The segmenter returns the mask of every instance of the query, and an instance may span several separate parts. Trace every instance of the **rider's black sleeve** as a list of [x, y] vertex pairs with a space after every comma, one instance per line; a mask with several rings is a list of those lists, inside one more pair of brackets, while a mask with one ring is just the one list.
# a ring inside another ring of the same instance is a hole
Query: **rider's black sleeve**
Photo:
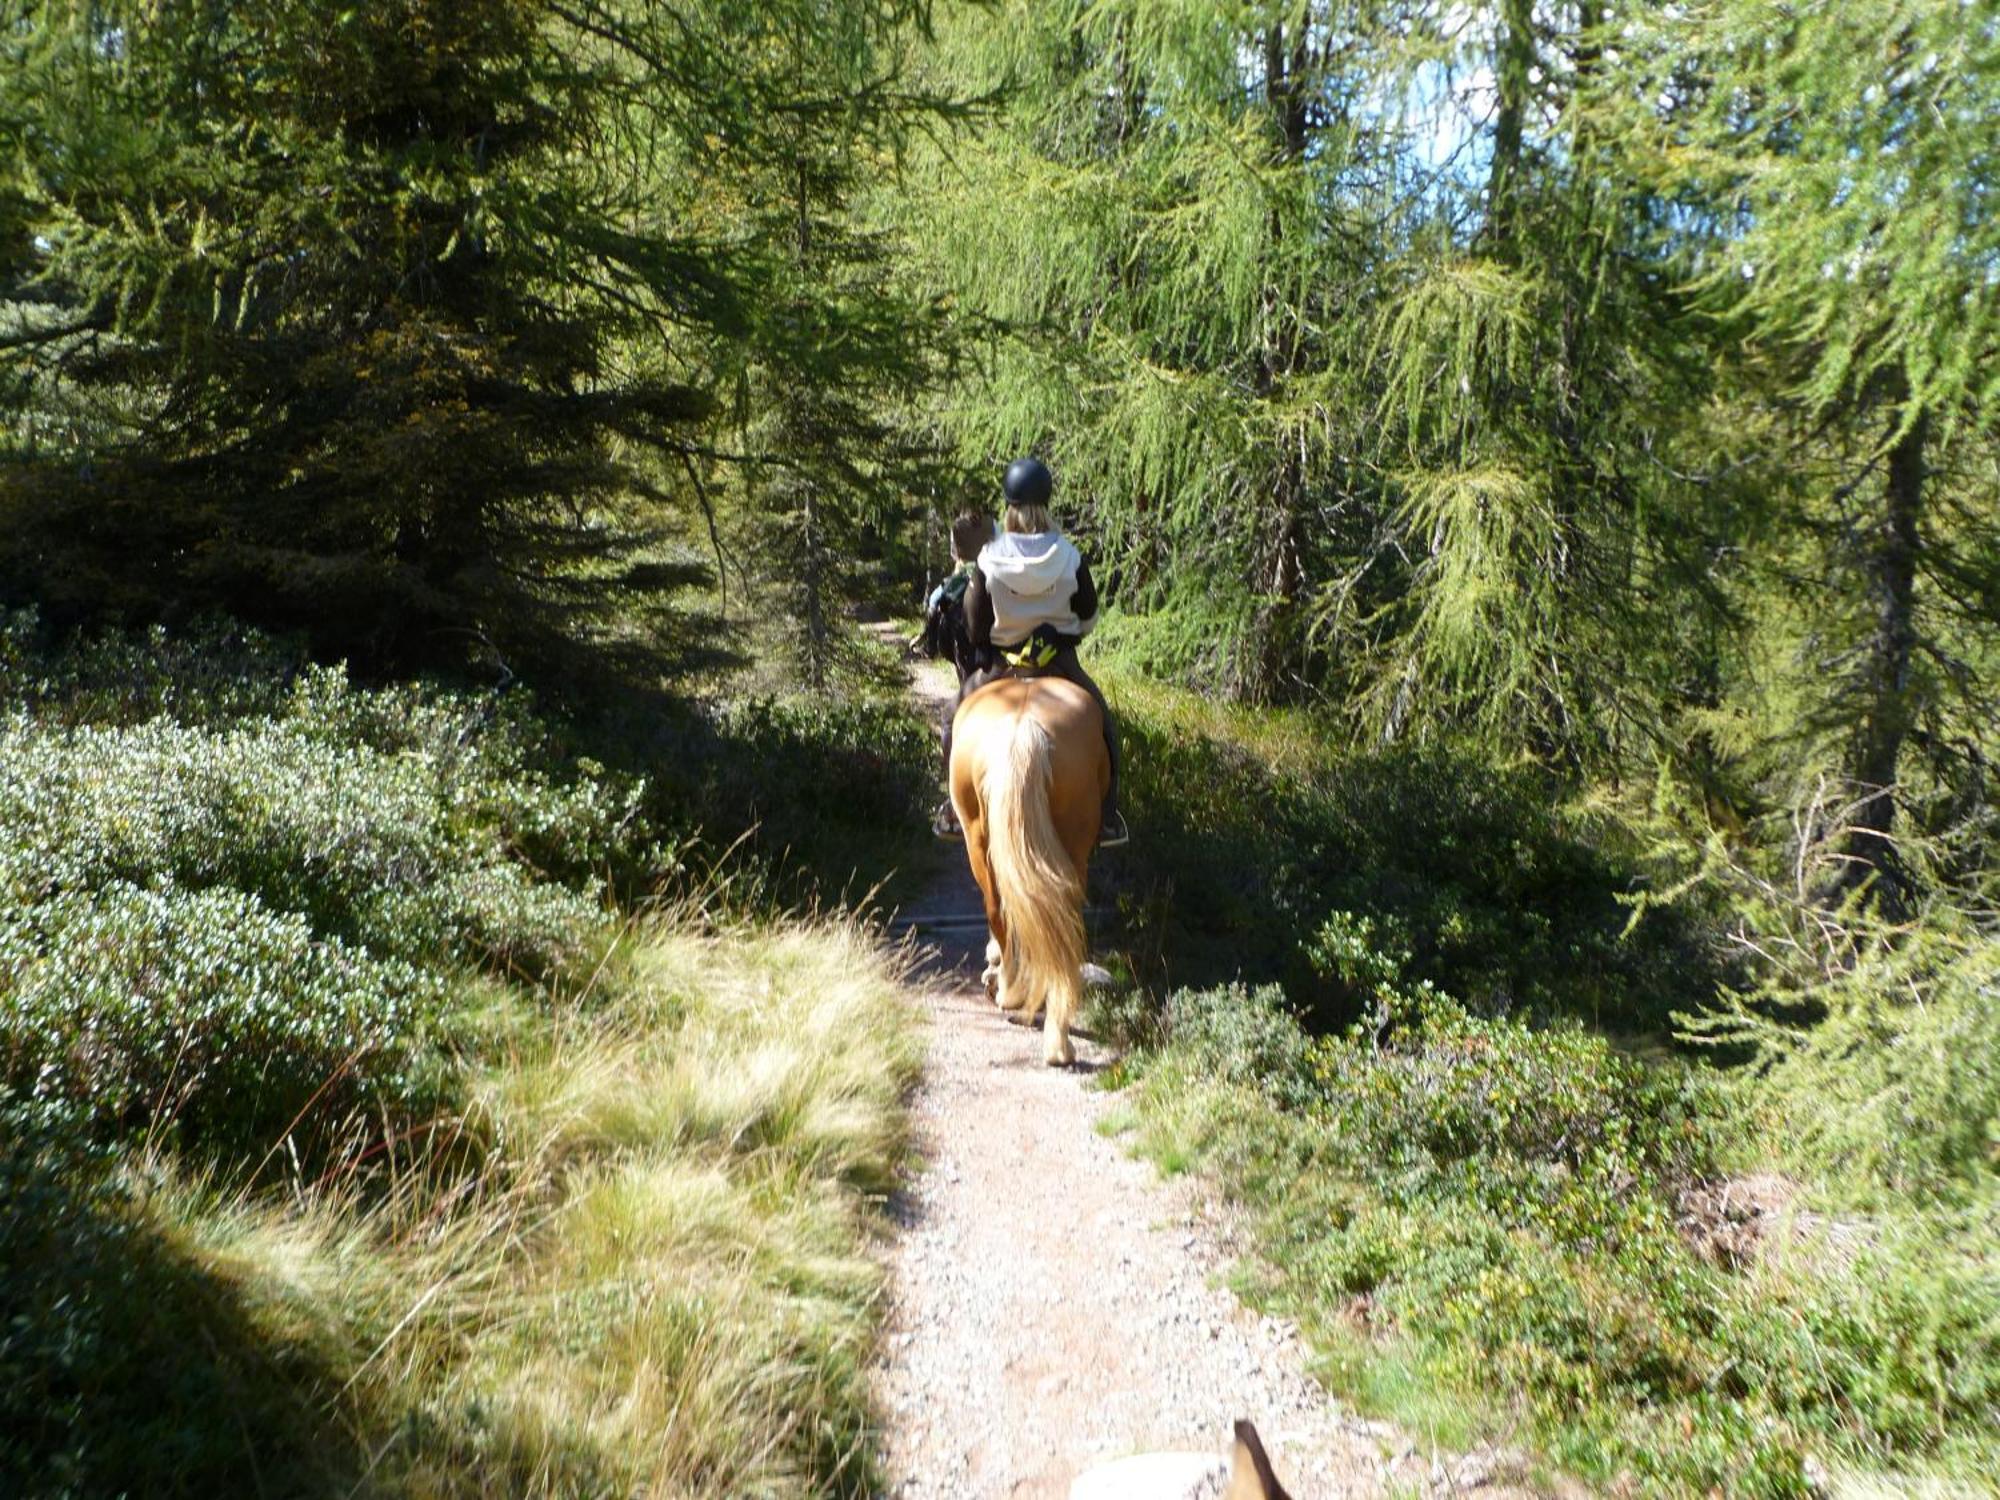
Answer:
[[991, 634], [995, 617], [982, 569], [974, 568], [964, 598], [964, 614], [968, 636], [974, 647], [985, 647], [991, 644]]
[[1070, 606], [1079, 621], [1089, 622], [1097, 613], [1099, 606], [1098, 594], [1087, 560], [1080, 562], [1077, 574], [1077, 586], [1071, 597]]

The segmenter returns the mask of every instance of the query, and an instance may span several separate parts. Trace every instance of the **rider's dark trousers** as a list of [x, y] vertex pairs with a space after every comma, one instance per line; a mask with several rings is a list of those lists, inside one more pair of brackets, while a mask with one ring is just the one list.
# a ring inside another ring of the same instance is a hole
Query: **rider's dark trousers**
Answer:
[[1083, 687], [1098, 704], [1103, 724], [1110, 767], [1110, 784], [1102, 803], [1102, 819], [1108, 822], [1117, 809], [1122, 763], [1120, 743], [1108, 705], [1100, 689], [1082, 668], [1075, 647], [1065, 647], [1046, 668], [1028, 670], [999, 667], [963, 676], [952, 715], [947, 717], [942, 732], [942, 748], [948, 797], [949, 793], [952, 734], [957, 706], [978, 689], [1004, 675], [1023, 677], [1057, 676]]

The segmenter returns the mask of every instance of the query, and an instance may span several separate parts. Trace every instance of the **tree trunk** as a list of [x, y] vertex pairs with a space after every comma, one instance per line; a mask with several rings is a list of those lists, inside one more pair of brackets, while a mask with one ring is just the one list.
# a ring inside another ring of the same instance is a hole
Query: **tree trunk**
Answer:
[[[1261, 519], [1254, 580], [1262, 598], [1251, 625], [1239, 687], [1243, 697], [1262, 702], [1274, 698], [1294, 665], [1295, 619], [1303, 576], [1300, 545], [1306, 483], [1296, 446], [1280, 438], [1282, 448], [1272, 475], [1268, 509]], [[1278, 163], [1295, 168], [1302, 164], [1310, 141], [1305, 77], [1309, 60], [1307, 27], [1297, 26], [1288, 40], [1283, 25], [1275, 22], [1264, 35], [1265, 92], [1279, 128]], [[1283, 307], [1274, 286], [1265, 290], [1266, 332], [1256, 381], [1259, 397], [1272, 398], [1296, 367], [1300, 350], [1296, 316]], [[1284, 228], [1275, 210], [1269, 227], [1274, 250]]]
[[803, 549], [800, 581], [805, 605], [805, 658], [809, 688], [816, 694], [824, 694], [830, 677], [831, 638], [828, 626], [826, 561], [809, 479], [803, 497]]
[[1497, 254], [1504, 259], [1512, 254], [1516, 230], [1516, 200], [1521, 169], [1522, 143], [1535, 54], [1532, 0], [1502, 0], [1503, 32], [1499, 40], [1496, 73], [1497, 101], [1494, 152], [1489, 172], [1487, 214], [1488, 233]]
[[[1835, 886], [1843, 894], [1873, 876], [1883, 901], [1892, 910], [1901, 906], [1901, 880], [1891, 839], [1895, 818], [1894, 796], [1901, 750], [1915, 720], [1911, 675], [1916, 643], [1916, 574], [1926, 466], [1928, 415], [1919, 411], [1889, 450], [1884, 514], [1866, 563], [1874, 621], [1861, 671], [1862, 713], [1850, 773], [1858, 796], [1863, 799], [1842, 840], [1843, 870]], [[1898, 422], [1908, 416], [1899, 404]]]

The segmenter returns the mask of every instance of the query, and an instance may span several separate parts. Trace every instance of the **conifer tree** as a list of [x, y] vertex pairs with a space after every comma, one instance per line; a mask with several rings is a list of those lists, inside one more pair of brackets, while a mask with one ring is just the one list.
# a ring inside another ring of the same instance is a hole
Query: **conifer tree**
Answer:
[[[746, 218], [773, 247], [775, 274], [766, 314], [787, 336], [746, 346], [742, 374], [752, 415], [742, 436], [756, 461], [744, 471], [746, 548], [805, 687], [824, 692], [838, 667], [858, 660], [858, 641], [844, 623], [846, 603], [882, 590], [875, 568], [923, 516], [916, 498], [950, 481], [943, 454], [913, 420], [920, 399], [950, 381], [955, 331], [937, 304], [912, 290], [900, 264], [906, 249], [892, 226], [868, 221], [867, 202], [910, 127], [948, 122], [960, 110], [948, 101], [909, 89], [869, 127], [829, 131], [808, 117], [782, 119], [783, 159], [744, 195], [755, 205]], [[817, 89], [853, 96], [903, 74], [908, 35], [891, 31], [842, 59], [774, 37], [759, 50], [785, 98], [806, 99]]]
[[[1139, 586], [1128, 597], [1194, 637], [1165, 658], [1260, 697], [1313, 684], [1341, 696], [1372, 733], [1475, 719], [1569, 757], [1607, 757], [1623, 735], [1658, 732], [1653, 683], [1678, 669], [1657, 647], [1663, 573], [1685, 568], [1690, 530], [1663, 497], [1657, 452], [1684, 412], [1699, 407], [1703, 372], [1686, 311], [1667, 288], [1646, 201], [1605, 182], [1609, 161], [1584, 104], [1615, 19], [1600, 5], [1196, 6], [1108, 3], [1016, 8], [961, 23], [943, 54], [966, 88], [1006, 91], [1003, 128], [957, 152], [935, 173], [922, 222], [942, 279], [973, 311], [1004, 327], [983, 384], [950, 423], [970, 457], [1043, 446], [1082, 513]], [[1452, 162], [1428, 159], [1446, 127], [1419, 106], [1477, 75], [1493, 79], [1489, 112], [1461, 123]]]
[[[480, 637], [504, 652], [574, 632], [645, 574], [639, 555], [662, 505], [695, 499], [689, 466], [709, 462], [752, 363], [790, 361], [825, 335], [798, 313], [797, 277], [760, 215], [759, 184], [789, 166], [802, 140], [883, 141], [910, 103], [867, 58], [921, 7], [861, 0], [689, 8], [663, 0], [495, 0], [475, 6], [411, 0], [337, 10], [298, 1], [253, 7], [19, 2], [0, 31], [9, 77], [0, 148], [33, 252], [7, 317], [32, 300], [61, 308], [74, 333], [38, 344], [11, 425], [21, 436], [67, 405], [87, 407], [91, 424], [16, 461], [0, 479], [0, 588], [63, 608], [149, 615], [211, 605], [310, 628], [323, 646], [372, 658], [451, 652]], [[775, 38], [794, 56], [821, 59], [813, 88], [767, 64]], [[848, 340], [906, 336], [873, 308], [840, 330]]]
[[1152, 603], [1177, 626], [1161, 650], [1182, 667], [1254, 698], [1295, 690], [1307, 672], [1308, 627], [1344, 532], [1367, 530], [1349, 457], [1358, 410], [1347, 385], [1368, 296], [1365, 219], [1380, 210], [1375, 155], [1356, 113], [1367, 86], [1367, 53], [1340, 18], [1296, 5], [1211, 6], [1143, 0], [1052, 6], [1016, 3], [963, 13], [944, 35], [938, 63], [961, 91], [1003, 97], [998, 127], [957, 145], [927, 176], [914, 231], [942, 283], [972, 317], [997, 330], [981, 381], [946, 414], [965, 458], [983, 466], [1031, 449], [1048, 456], [1058, 476], [1057, 509], [1106, 550], [1133, 603]]
[[1383, 620], [1364, 721], [1392, 735], [1417, 722], [1481, 721], [1489, 731], [1580, 766], [1607, 767], [1632, 745], [1662, 736], [1662, 689], [1681, 669], [1670, 643], [1712, 607], [1700, 590], [1666, 596], [1686, 580], [1701, 531], [1659, 463], [1702, 398], [1708, 375], [1689, 312], [1674, 296], [1646, 198], [1620, 189], [1620, 165], [1593, 117], [1607, 36], [1624, 24], [1615, 6], [1543, 7], [1505, 0], [1493, 6], [1440, 8], [1416, 18], [1430, 42], [1402, 94], [1420, 104], [1483, 77], [1491, 84], [1464, 89], [1477, 115], [1460, 123], [1455, 159], [1428, 174], [1427, 211], [1386, 274], [1396, 283], [1375, 338], [1385, 422], [1376, 451], [1397, 492], [1389, 522], [1406, 580]]
[[[1872, 0], [1775, 14], [1763, 6], [1720, 2], [1629, 33], [1646, 160], [1680, 206], [1710, 308], [1744, 336], [1748, 357], [1727, 349], [1780, 415], [1769, 491], [1782, 499], [1780, 542], [1754, 576], [1763, 628], [1782, 640], [1780, 675], [1798, 706], [1794, 720], [1766, 730], [1846, 775], [1853, 791], [1844, 840], [1846, 885], [1896, 873], [1892, 852], [1898, 802], [1929, 801], [1940, 816], [1978, 786], [1994, 747], [1990, 685], [2000, 614], [2000, 540], [1990, 500], [2000, 398], [2000, 220], [1990, 199], [2000, 159], [1991, 122], [2000, 111], [2000, 28], [1970, 8]], [[1918, 786], [1906, 758], [1920, 744], [1930, 791]]]

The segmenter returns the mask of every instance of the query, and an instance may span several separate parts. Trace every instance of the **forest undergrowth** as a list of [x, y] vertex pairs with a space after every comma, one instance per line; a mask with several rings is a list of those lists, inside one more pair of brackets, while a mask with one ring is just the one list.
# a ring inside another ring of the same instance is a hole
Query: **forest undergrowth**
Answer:
[[[916, 728], [894, 704], [813, 710], [763, 699], [716, 705], [654, 734], [700, 725], [720, 751], [676, 758], [538, 711], [525, 695], [406, 683], [372, 687], [303, 663], [285, 642], [232, 627], [59, 639], [22, 614], [0, 636], [0, 1105], [5, 1114], [0, 1190], [0, 1489], [26, 1496], [227, 1494], [866, 1495], [873, 1480], [863, 1370], [879, 1305], [878, 1208], [901, 1152], [904, 1095], [917, 1067], [896, 957], [856, 916], [802, 917], [821, 872], [907, 825]], [[690, 813], [726, 819], [751, 787], [784, 835], [772, 850], [714, 847]], [[832, 805], [797, 789], [830, 774], [851, 794]], [[605, 763], [652, 757], [652, 780]]]
[[[254, 1425], [368, 1434], [354, 1479], [389, 1487], [456, 1444], [549, 1487], [628, 1484], [583, 1417], [508, 1449], [523, 1406], [453, 1339], [452, 1411], [396, 1404], [396, 1341], [464, 1308], [447, 1291], [385, 1324], [370, 1286], [424, 1282], [461, 1227], [554, 1246], [576, 1169], [622, 1171], [624, 1147], [586, 1140], [545, 1161], [496, 1080], [561, 1046], [628, 1048], [621, 1015], [694, 1037], [643, 975], [645, 954], [716, 940], [716, 968], [772, 962], [783, 919], [907, 900], [928, 870], [936, 743], [855, 621], [922, 598], [960, 513], [996, 514], [1006, 466], [1032, 453], [1109, 609], [1084, 653], [1126, 712], [1135, 844], [1093, 870], [1132, 980], [1099, 1020], [1129, 1037], [1146, 1137], [1165, 1161], [1203, 1163], [1267, 1212], [1263, 1285], [1317, 1330], [1339, 1383], [1410, 1411], [1493, 1424], [1613, 1490], [1782, 1494], [1911, 1474], [1974, 1486], [2000, 1466], [1994, 1202], [2000, 1154], [2000, 835], [1991, 788], [2000, 753], [2000, 214], [2000, 29], [1989, 7], [1894, 0], [1587, 3], [811, 0], [175, 5], [23, 0], [0, 26], [0, 1088], [6, 1096], [8, 1267], [38, 1255], [89, 1285], [28, 1315], [0, 1307], [0, 1443], [42, 1490], [95, 1493], [111, 1452], [140, 1491], [287, 1489]], [[843, 1436], [843, 1354], [786, 1359], [817, 1422], [746, 1442], [810, 1488], [860, 1485]], [[688, 1147], [777, 1218], [862, 1187], [725, 1150], [664, 1119], [645, 1160]], [[183, 1431], [138, 1448], [92, 1414], [155, 1409], [154, 1366], [207, 1393]], [[544, 1287], [483, 1242], [463, 1254], [500, 1327]], [[150, 1366], [92, 1308], [191, 1312]], [[614, 1292], [556, 1319], [589, 1346]]]
[[1238, 1271], [1246, 1295], [1301, 1321], [1331, 1387], [1448, 1445], [1486, 1436], [1516, 1442], [1614, 1494], [1975, 1492], [2000, 1465], [1999, 1065], [1989, 930], [1969, 913], [1887, 932], [1854, 907], [1840, 924], [1727, 864], [1661, 851], [1641, 810], [1562, 799], [1552, 783], [1457, 746], [1340, 752], [1302, 716], [1245, 711], [1107, 670], [1131, 745], [1128, 808], [1147, 857], [1108, 870], [1126, 916], [1128, 985], [1099, 1002], [1101, 1020], [1132, 1047], [1116, 1075], [1135, 1145], [1168, 1171], [1195, 1171], [1249, 1211], [1255, 1249]]

